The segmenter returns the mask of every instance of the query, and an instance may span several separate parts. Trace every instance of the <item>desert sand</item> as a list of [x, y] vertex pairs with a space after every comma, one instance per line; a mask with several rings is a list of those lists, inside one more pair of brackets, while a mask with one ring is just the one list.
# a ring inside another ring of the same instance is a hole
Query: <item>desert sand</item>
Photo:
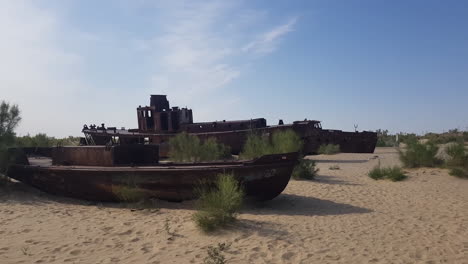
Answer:
[[[221, 242], [232, 243], [225, 255], [228, 263], [468, 263], [468, 181], [450, 176], [445, 169], [424, 169], [406, 170], [409, 178], [402, 182], [375, 181], [366, 176], [367, 172], [380, 161], [382, 166], [399, 165], [397, 151], [392, 148], [378, 148], [374, 154], [343, 154], [309, 157], [318, 161], [319, 175], [315, 181], [291, 181], [282, 195], [264, 204], [248, 205], [241, 212], [238, 222], [228, 229], [209, 235], [201, 233], [192, 222], [193, 202], [175, 203], [156, 201], [154, 209], [134, 210], [119, 204], [99, 204], [48, 195], [17, 183], [6, 193], [0, 194], [0, 263], [203, 263], [208, 246], [213, 246]], [[331, 165], [338, 165], [340, 170], [329, 170]]]

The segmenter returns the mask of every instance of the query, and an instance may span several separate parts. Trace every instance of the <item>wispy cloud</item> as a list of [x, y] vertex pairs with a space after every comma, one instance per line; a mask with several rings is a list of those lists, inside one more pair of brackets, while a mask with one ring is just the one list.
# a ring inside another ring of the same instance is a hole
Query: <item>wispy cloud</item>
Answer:
[[[114, 28], [107, 25], [95, 26], [82, 20], [88, 18], [88, 14], [74, 13], [91, 7], [73, 8], [77, 5], [88, 5], [84, 2], [53, 1], [46, 4], [31, 0], [2, 1], [0, 12], [0, 99], [20, 104], [24, 117], [18, 132], [27, 133], [46, 132], [56, 136], [77, 135], [82, 122], [96, 122], [103, 121], [120, 122], [113, 125], [127, 125], [136, 123], [130, 109], [123, 109], [130, 117], [122, 119], [123, 113], [115, 114], [114, 104], [120, 106], [118, 102], [124, 103], [142, 102], [149, 93], [168, 94], [172, 103], [195, 108], [197, 120], [236, 117], [242, 106], [242, 95], [233, 89], [225, 89], [235, 80], [241, 77], [244, 70], [256, 57], [251, 55], [258, 53], [266, 54], [278, 47], [278, 41], [293, 29], [296, 19], [259, 35], [260, 29], [268, 28], [271, 19], [267, 11], [249, 8], [246, 1], [222, 1], [218, 0], [198, 1], [181, 0], [155, 1], [120, 1], [123, 10], [113, 9], [115, 13], [106, 13], [106, 19], [130, 19], [121, 24], [129, 28]], [[123, 88], [127, 83], [115, 88], [116, 81], [105, 79], [128, 74], [128, 80], [136, 80], [147, 87], [132, 90]], [[99, 104], [105, 100], [111, 110], [105, 109]], [[141, 20], [141, 13], [148, 16]], [[127, 72], [122, 65], [132, 70]], [[103, 74], [99, 74], [99, 69], [104, 69]]]
[[151, 79], [154, 91], [161, 93], [166, 93], [176, 98], [182, 103], [192, 100], [194, 95], [211, 92], [227, 84], [239, 76], [239, 70], [229, 62], [230, 57], [236, 52], [233, 47], [232, 38], [219, 33], [220, 27], [219, 22], [224, 23], [223, 19], [236, 5], [227, 2], [215, 1], [202, 2], [204, 3], [184, 2], [178, 2], [164, 5], [165, 14], [158, 24], [162, 33], [150, 40], [148, 46], [153, 54], [155, 70]]
[[279, 39], [289, 32], [293, 31], [293, 28], [297, 21], [297, 17], [294, 17], [286, 23], [276, 27], [267, 32], [260, 35], [253, 41], [244, 46], [242, 49], [245, 52], [252, 52], [261, 54], [265, 54], [270, 53], [276, 50], [278, 43]]
[[[158, 6], [158, 10], [164, 9], [164, 15], [158, 20], [159, 34], [145, 42], [135, 41], [139, 46], [151, 51], [155, 69], [151, 78], [151, 92], [168, 94], [172, 98], [177, 98], [176, 103], [191, 106], [203, 113], [209, 113], [204, 108], [212, 107], [210, 102], [219, 101], [225, 101], [229, 97], [232, 102], [241, 103], [240, 96], [233, 91], [223, 89], [242, 74], [242, 70], [253, 58], [249, 53], [253, 54], [260, 53], [264, 54], [273, 52], [278, 46], [278, 40], [292, 30], [298, 18], [293, 18], [283, 25], [274, 28], [263, 34], [254, 33], [256, 29], [261, 23], [267, 24], [267, 13], [263, 10], [254, 10], [243, 7], [242, 2], [216, 1], [201, 2], [187, 1], [164, 2], [163, 6]], [[212, 111], [214, 115], [201, 117], [204, 119], [215, 118], [227, 113]], [[244, 45], [248, 40], [250, 44]]]

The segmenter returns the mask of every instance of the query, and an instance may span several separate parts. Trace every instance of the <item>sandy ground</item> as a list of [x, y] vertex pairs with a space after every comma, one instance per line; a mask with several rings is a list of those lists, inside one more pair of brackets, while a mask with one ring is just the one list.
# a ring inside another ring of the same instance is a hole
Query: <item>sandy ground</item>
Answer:
[[[365, 175], [379, 160], [383, 166], [399, 164], [395, 149], [381, 148], [374, 154], [344, 154], [311, 157], [320, 161], [318, 165], [320, 171], [316, 181], [291, 181], [283, 194], [270, 202], [258, 205], [248, 205], [239, 216], [240, 221], [229, 229], [212, 235], [206, 235], [199, 232], [191, 220], [194, 205], [190, 202], [180, 203], [156, 202], [156, 209], [133, 210], [114, 204], [95, 204], [51, 196], [17, 183], [9, 193], [0, 195], [0, 263], [202, 263], [208, 246], [223, 242], [232, 243], [230, 249], [225, 253], [228, 263], [468, 263], [468, 181], [449, 176], [447, 171], [439, 169], [408, 170], [409, 179], [402, 182], [374, 181]], [[329, 170], [331, 165], [338, 165], [341, 170]]]

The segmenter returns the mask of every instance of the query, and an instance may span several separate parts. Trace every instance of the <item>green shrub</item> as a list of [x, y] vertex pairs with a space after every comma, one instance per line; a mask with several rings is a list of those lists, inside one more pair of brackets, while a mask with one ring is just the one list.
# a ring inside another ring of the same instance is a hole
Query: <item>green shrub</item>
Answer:
[[39, 133], [33, 136], [27, 135], [19, 137], [16, 137], [15, 141], [17, 146], [22, 147], [45, 147], [66, 146], [75, 146], [79, 145], [80, 138], [76, 137], [70, 136], [66, 138], [57, 138], [48, 136], [43, 133]]
[[289, 130], [273, 132], [270, 139], [267, 135], [262, 135], [253, 133], [249, 134], [243, 147], [243, 151], [239, 154], [242, 159], [253, 159], [264, 155], [271, 154], [285, 153], [292, 152], [296, 152], [301, 150], [303, 143], [300, 137], [294, 131], [289, 129]]
[[215, 138], [207, 138], [200, 146], [199, 152], [199, 157], [200, 161], [211, 161], [230, 158], [229, 157], [231, 156], [229, 147], [223, 144], [219, 144]]
[[467, 142], [468, 142], [468, 131], [464, 131], [466, 132], [463, 132], [462, 136], [464, 141]]
[[405, 167], [411, 168], [424, 167], [434, 167], [442, 164], [442, 161], [435, 157], [438, 151], [438, 147], [434, 143], [430, 142], [424, 144], [414, 141], [407, 145], [406, 151], [399, 151], [400, 160], [401, 160]]
[[368, 173], [368, 176], [373, 179], [376, 180], [384, 179], [388, 179], [395, 182], [396, 181], [401, 181], [407, 178], [407, 176], [405, 175], [400, 167], [381, 168], [377, 166]]
[[319, 170], [315, 168], [316, 164], [315, 161], [306, 159], [301, 159], [297, 165], [295, 167], [292, 173], [292, 178], [295, 179], [305, 179], [310, 180], [314, 179], [318, 171]]
[[118, 186], [113, 186], [112, 189], [113, 193], [117, 196], [119, 200], [125, 202], [130, 203], [139, 202], [145, 200], [146, 196], [145, 193], [136, 186], [124, 185], [116, 185]]
[[183, 132], [171, 138], [169, 142], [170, 148], [169, 155], [170, 159], [179, 162], [191, 162], [212, 161], [216, 160], [225, 159], [230, 156], [230, 149], [226, 146], [222, 144], [217, 143], [216, 138], [209, 138], [202, 142], [197, 136], [186, 134], [188, 133]]
[[15, 137], [14, 129], [15, 129], [21, 120], [20, 111], [17, 105], [12, 105], [2, 100], [0, 103], [0, 185], [3, 186], [9, 183], [9, 179], [6, 175], [7, 169], [10, 163], [11, 158], [8, 152], [8, 147], [12, 147], [14, 145]]
[[459, 141], [457, 144], [451, 145], [447, 148], [447, 153], [450, 157], [446, 162], [447, 167], [450, 169], [450, 175], [455, 176], [461, 178], [468, 178], [468, 155], [465, 148], [464, 143]]
[[462, 167], [467, 166], [468, 162], [468, 156], [466, 153], [465, 147], [463, 142], [458, 142], [457, 144], [453, 144], [447, 147], [446, 151], [450, 158], [451, 159], [447, 160], [447, 165], [450, 166], [460, 166]]
[[326, 144], [319, 146], [318, 153], [321, 154], [325, 154], [327, 155], [336, 154], [340, 152], [340, 146], [336, 144]]
[[460, 167], [451, 167], [450, 170], [449, 174], [456, 177], [461, 178], [463, 178], [468, 179], [468, 170], [465, 169]]
[[240, 156], [241, 159], [253, 159], [259, 157], [263, 155], [270, 154], [272, 153], [272, 149], [268, 137], [257, 134], [252, 133], [247, 136], [246, 142], [244, 144], [243, 149], [239, 156]]
[[396, 138], [396, 136], [394, 135], [389, 134], [389, 131], [387, 130], [378, 129], [376, 132], [377, 134], [377, 141], [376, 146], [379, 147], [393, 147], [397, 145]]
[[399, 133], [399, 141], [406, 144], [410, 144], [418, 142], [419, 138], [416, 134], [412, 133], [408, 134], [404, 133]]
[[301, 150], [303, 143], [301, 139], [297, 134], [297, 133], [290, 129], [287, 129], [289, 130], [273, 132], [271, 140], [272, 148], [272, 153], [282, 153], [297, 152]]
[[202, 230], [206, 232], [213, 231], [230, 223], [235, 221], [238, 210], [241, 208], [243, 201], [244, 193], [243, 189], [239, 186], [239, 183], [232, 174], [219, 174], [214, 186], [205, 183], [201, 185], [195, 190], [199, 197], [196, 206], [198, 210], [193, 216], [193, 218], [197, 226]]

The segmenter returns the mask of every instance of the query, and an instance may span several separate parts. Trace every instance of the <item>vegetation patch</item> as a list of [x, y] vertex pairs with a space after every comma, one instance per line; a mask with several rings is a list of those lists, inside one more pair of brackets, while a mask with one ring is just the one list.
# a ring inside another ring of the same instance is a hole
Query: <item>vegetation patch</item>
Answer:
[[468, 179], [468, 170], [467, 170], [463, 168], [457, 167], [453, 167], [452, 169], [451, 167], [449, 174], [456, 177], [461, 178], [463, 178]]
[[458, 142], [457, 144], [451, 145], [448, 147], [446, 151], [450, 158], [446, 161], [446, 165], [450, 170], [450, 175], [455, 176], [461, 178], [467, 178], [468, 180], [468, 155], [466, 152], [466, 150], [463, 142]]
[[421, 143], [417, 141], [407, 143], [406, 151], [399, 150], [400, 161], [401, 160], [405, 167], [409, 168], [426, 167], [434, 167], [438, 166], [442, 164], [442, 160], [438, 159], [436, 156], [438, 152], [439, 147], [432, 142], [425, 143]]
[[198, 186], [195, 191], [199, 198], [196, 204], [197, 212], [192, 216], [197, 226], [204, 232], [211, 232], [236, 220], [236, 217], [242, 205], [244, 197], [244, 192], [235, 178], [233, 174], [224, 173], [218, 175], [214, 186], [204, 183]]
[[319, 169], [315, 168], [316, 164], [315, 161], [306, 159], [301, 159], [298, 164], [299, 165], [296, 165], [292, 173], [292, 178], [297, 180], [301, 179], [312, 180], [314, 179]]
[[379, 147], [393, 147], [397, 145], [397, 137], [398, 136], [389, 134], [389, 132], [390, 131], [386, 130], [379, 129], [376, 131], [378, 140], [377, 141], [376, 146]]
[[401, 181], [407, 178], [407, 177], [404, 173], [400, 167], [395, 167], [381, 168], [378, 166], [371, 170], [368, 174], [369, 177], [375, 180], [388, 179], [395, 182], [396, 181]]
[[321, 145], [318, 150], [318, 154], [325, 154], [327, 155], [336, 154], [340, 152], [340, 146], [336, 144], [323, 144], [325, 145]]
[[66, 138], [57, 138], [48, 136], [43, 133], [39, 133], [33, 136], [28, 135], [20, 137], [16, 137], [15, 141], [17, 146], [22, 147], [45, 147], [66, 146], [78, 146], [80, 141], [79, 137], [70, 136]]
[[169, 142], [170, 147], [169, 156], [170, 159], [177, 162], [195, 162], [212, 161], [226, 159], [231, 157], [229, 147], [226, 146], [217, 142], [215, 138], [209, 138], [203, 141], [203, 142], [196, 136], [183, 132], [171, 138]]
[[144, 190], [141, 190], [137, 185], [135, 178], [132, 176], [128, 176], [128, 178], [124, 179], [124, 183], [117, 185], [112, 185], [112, 191], [119, 200], [128, 203], [137, 203], [135, 202], [144, 203], [147, 199], [148, 197]]
[[0, 186], [6, 186], [9, 182], [9, 178], [6, 177], [8, 167], [11, 161], [11, 158], [8, 152], [8, 148], [13, 146], [15, 141], [15, 135], [14, 130], [17, 126], [21, 119], [20, 115], [20, 111], [17, 105], [11, 105], [4, 101], [1, 101], [0, 104]]
[[297, 133], [290, 129], [282, 131], [277, 131], [272, 134], [271, 137], [266, 134], [262, 135], [253, 133], [249, 134], [245, 143], [243, 147], [243, 150], [240, 154], [240, 158], [245, 159], [253, 159], [264, 155], [294, 152], [298, 152], [302, 149], [303, 143], [301, 139], [297, 134]]

